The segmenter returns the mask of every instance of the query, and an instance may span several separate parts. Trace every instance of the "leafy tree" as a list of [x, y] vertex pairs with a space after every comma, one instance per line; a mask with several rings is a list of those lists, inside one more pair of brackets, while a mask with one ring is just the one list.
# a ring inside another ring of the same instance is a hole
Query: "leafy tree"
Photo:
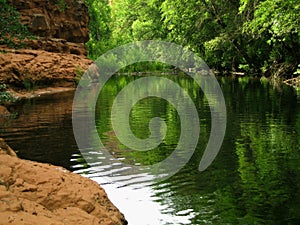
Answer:
[[293, 73], [300, 63], [300, 37], [299, 32], [300, 26], [300, 2], [296, 0], [231, 0], [227, 1], [219, 0], [199, 0], [195, 1], [187, 0], [115, 0], [109, 5], [102, 0], [86, 0], [89, 2], [91, 18], [91, 40], [89, 44], [90, 53], [96, 55], [109, 48], [133, 41], [151, 39], [164, 39], [182, 45], [199, 54], [207, 63], [210, 67], [222, 71], [231, 71], [240, 70], [256, 74]]
[[[244, 57], [243, 51], [239, 43], [239, 20], [237, 17], [238, 4], [234, 1], [225, 2], [220, 0], [208, 1], [201, 0], [193, 2], [194, 1], [175, 1], [167, 0], [163, 3], [162, 8], [164, 19], [164, 23], [169, 31], [169, 40], [174, 41], [180, 44], [187, 46], [192, 50], [199, 53], [212, 67], [219, 68], [231, 68], [232, 64], [240, 58]], [[236, 57], [236, 55], [240, 55], [240, 57]]]
[[129, 42], [135, 40], [144, 40], [165, 38], [166, 35], [163, 29], [161, 21], [161, 16], [160, 7], [163, 1], [161, 0], [153, 0], [149, 1], [145, 0], [139, 0], [135, 1], [131, 0], [115, 0], [112, 7], [113, 29], [113, 38], [116, 44], [117, 45]]
[[[243, 28], [244, 33], [251, 35], [256, 42], [261, 42], [259, 50], [268, 48], [269, 49], [265, 64], [270, 66], [280, 64], [290, 65], [293, 70], [296, 70], [297, 66], [300, 62], [300, 54], [298, 50], [300, 47], [300, 17], [299, 19], [300, 11], [300, 2], [296, 0], [268, 0], [264, 1], [256, 1], [255, 8], [252, 14], [252, 18], [244, 23]], [[241, 0], [241, 7], [240, 11], [243, 12], [254, 6], [251, 0]]]
[[90, 39], [87, 44], [88, 52], [90, 58], [95, 59], [106, 51], [111, 47], [110, 40], [111, 42], [111, 30], [109, 26], [111, 21], [111, 16], [110, 7], [106, 0], [86, 0], [89, 9], [90, 23], [89, 27], [90, 29]]

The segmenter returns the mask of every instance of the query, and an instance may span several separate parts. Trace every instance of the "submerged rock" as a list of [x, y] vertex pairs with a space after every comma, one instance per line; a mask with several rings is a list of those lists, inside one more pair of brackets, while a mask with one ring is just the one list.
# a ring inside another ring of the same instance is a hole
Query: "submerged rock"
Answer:
[[17, 158], [13, 150], [0, 138], [0, 224], [39, 224], [48, 224], [80, 225], [93, 224], [110, 225], [127, 224], [123, 215], [109, 200], [104, 190], [95, 182], [89, 179], [70, 172], [61, 167], [24, 160]]

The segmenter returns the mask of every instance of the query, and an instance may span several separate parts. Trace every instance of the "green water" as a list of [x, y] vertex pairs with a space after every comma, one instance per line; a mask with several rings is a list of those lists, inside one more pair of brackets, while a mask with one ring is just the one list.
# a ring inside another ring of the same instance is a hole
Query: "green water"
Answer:
[[[103, 181], [109, 171], [114, 169], [114, 165], [100, 170], [87, 166], [76, 146], [72, 131], [70, 110], [57, 110], [65, 107], [66, 102], [72, 101], [72, 95], [57, 96], [54, 101], [40, 99], [30, 103], [17, 105], [15, 109], [19, 116], [3, 126], [1, 133], [18, 152], [20, 157], [61, 165], [99, 181], [109, 194], [131, 224], [270, 224], [300, 224], [300, 96], [298, 91], [284, 85], [274, 86], [258, 79], [240, 78], [218, 78], [225, 98], [227, 110], [227, 128], [223, 144], [219, 153], [211, 166], [202, 173], [197, 170], [210, 133], [210, 109], [203, 93], [193, 80], [187, 77], [173, 75], [168, 77], [177, 83], [189, 93], [198, 111], [200, 123], [200, 135], [197, 148], [191, 159], [177, 174], [166, 180], [159, 183], [153, 183], [129, 192], [130, 182], [125, 187]], [[140, 77], [115, 76], [107, 83], [99, 96], [96, 108], [96, 125], [99, 136], [112, 155], [122, 161], [132, 165], [150, 165], [160, 161], [169, 155], [176, 146], [180, 135], [180, 119], [175, 107], [164, 100], [154, 97], [145, 98], [132, 108], [130, 120], [131, 128], [136, 137], [145, 138], [149, 136], [149, 120], [154, 117], [160, 117], [165, 120], [168, 130], [163, 142], [152, 151], [138, 152], [129, 149], [117, 140], [111, 126], [111, 107], [118, 92], [129, 83]], [[24, 124], [27, 116], [35, 122], [21, 125], [32, 128], [16, 134], [16, 127], [20, 126], [20, 117]], [[56, 109], [54, 118], [47, 122], [47, 116], [51, 115], [51, 111], [44, 109], [50, 105]], [[47, 114], [44, 120], [39, 121], [43, 113]], [[129, 181], [134, 178], [128, 176], [125, 180]], [[158, 211], [151, 216], [151, 210]], [[140, 208], [139, 201], [144, 204]], [[24, 115], [24, 108], [28, 109]]]
[[[199, 113], [201, 133], [196, 151], [189, 163], [177, 174], [164, 182], [153, 186], [161, 203], [171, 206], [169, 211], [175, 215], [179, 212], [192, 209], [195, 213], [190, 224], [300, 224], [300, 168], [299, 164], [300, 154], [299, 142], [300, 138], [300, 117], [299, 100], [294, 90], [288, 87], [280, 87], [276, 88], [267, 83], [258, 80], [243, 78], [235, 79], [223, 78], [219, 81], [225, 97], [228, 115], [226, 136], [220, 152], [213, 164], [205, 171], [201, 173], [197, 169], [209, 136], [210, 128], [210, 112], [206, 99], [202, 92], [192, 79], [179, 77], [171, 78], [187, 91], [194, 101]], [[131, 151], [121, 144], [113, 150], [116, 157], [124, 157], [126, 162], [142, 164], [149, 164], [158, 162], [168, 156], [178, 141], [180, 128], [180, 120], [174, 108], [164, 100], [151, 97], [140, 101], [131, 111], [131, 128], [138, 138], [146, 138], [149, 134], [148, 124], [151, 118], [159, 116], [165, 120], [168, 128], [168, 132], [162, 144], [157, 148], [147, 153]], [[115, 139], [109, 132], [111, 130], [109, 110], [114, 98], [121, 88], [136, 78], [130, 77], [117, 77], [108, 83], [98, 101], [98, 131], [100, 135], [108, 143]], [[122, 152], [122, 148], [128, 150]]]

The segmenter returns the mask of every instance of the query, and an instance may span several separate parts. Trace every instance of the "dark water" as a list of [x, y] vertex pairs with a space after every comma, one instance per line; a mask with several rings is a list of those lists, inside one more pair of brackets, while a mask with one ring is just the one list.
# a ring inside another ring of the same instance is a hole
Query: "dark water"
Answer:
[[[60, 165], [95, 180], [105, 188], [114, 204], [123, 212], [130, 224], [250, 224], [300, 224], [300, 93], [287, 86], [275, 86], [263, 81], [246, 78], [220, 78], [219, 82], [225, 98], [227, 109], [227, 130], [221, 150], [212, 165], [203, 172], [198, 172], [198, 166], [210, 134], [210, 111], [207, 101], [200, 88], [188, 77], [170, 77], [187, 91], [193, 100], [198, 110], [200, 122], [200, 136], [196, 151], [187, 165], [171, 178], [159, 183], [144, 183], [137, 188], [129, 183], [136, 177], [123, 177], [127, 182], [126, 186], [116, 178], [113, 182], [106, 175], [116, 168], [114, 164], [106, 168], [88, 166], [77, 148], [72, 129], [72, 108], [73, 93], [68, 93], [25, 101], [10, 108], [15, 114], [15, 118], [6, 120], [1, 126], [0, 135], [17, 151], [19, 156], [23, 158]], [[140, 138], [146, 138], [149, 134], [148, 124], [151, 118], [160, 117], [165, 120], [168, 128], [167, 135], [159, 147], [146, 153], [131, 151], [118, 142], [112, 129], [110, 112], [113, 101], [120, 90], [138, 77], [116, 76], [108, 82], [98, 99], [96, 113], [96, 124], [99, 137], [113, 156], [123, 161], [137, 165], [148, 165], [158, 162], [170, 154], [177, 144], [180, 133], [180, 118], [175, 108], [164, 100], [153, 97], [142, 100], [132, 109], [130, 123], [134, 134]]]

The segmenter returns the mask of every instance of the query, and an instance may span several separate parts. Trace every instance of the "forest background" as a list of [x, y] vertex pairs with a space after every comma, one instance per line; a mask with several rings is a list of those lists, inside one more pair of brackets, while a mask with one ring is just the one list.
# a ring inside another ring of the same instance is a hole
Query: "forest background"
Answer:
[[[90, 19], [90, 41], [86, 44], [89, 58], [94, 59], [109, 50], [126, 43], [143, 40], [166, 40], [184, 46], [198, 55], [214, 70], [222, 73], [231, 72], [243, 72], [248, 75], [272, 77], [290, 78], [300, 74], [300, 0], [198, 0], [194, 1], [189, 0], [85, 0], [89, 9]], [[1, 31], [1, 43], [11, 43], [11, 37], [24, 38], [27, 34], [25, 28], [17, 23], [18, 13], [7, 4], [5, 0], [0, 0], [1, 8], [0, 26], [5, 27], [10, 34], [7, 40], [7, 32]], [[64, 5], [63, 0], [57, 0], [57, 4]], [[138, 70], [142, 68], [134, 68]]]

